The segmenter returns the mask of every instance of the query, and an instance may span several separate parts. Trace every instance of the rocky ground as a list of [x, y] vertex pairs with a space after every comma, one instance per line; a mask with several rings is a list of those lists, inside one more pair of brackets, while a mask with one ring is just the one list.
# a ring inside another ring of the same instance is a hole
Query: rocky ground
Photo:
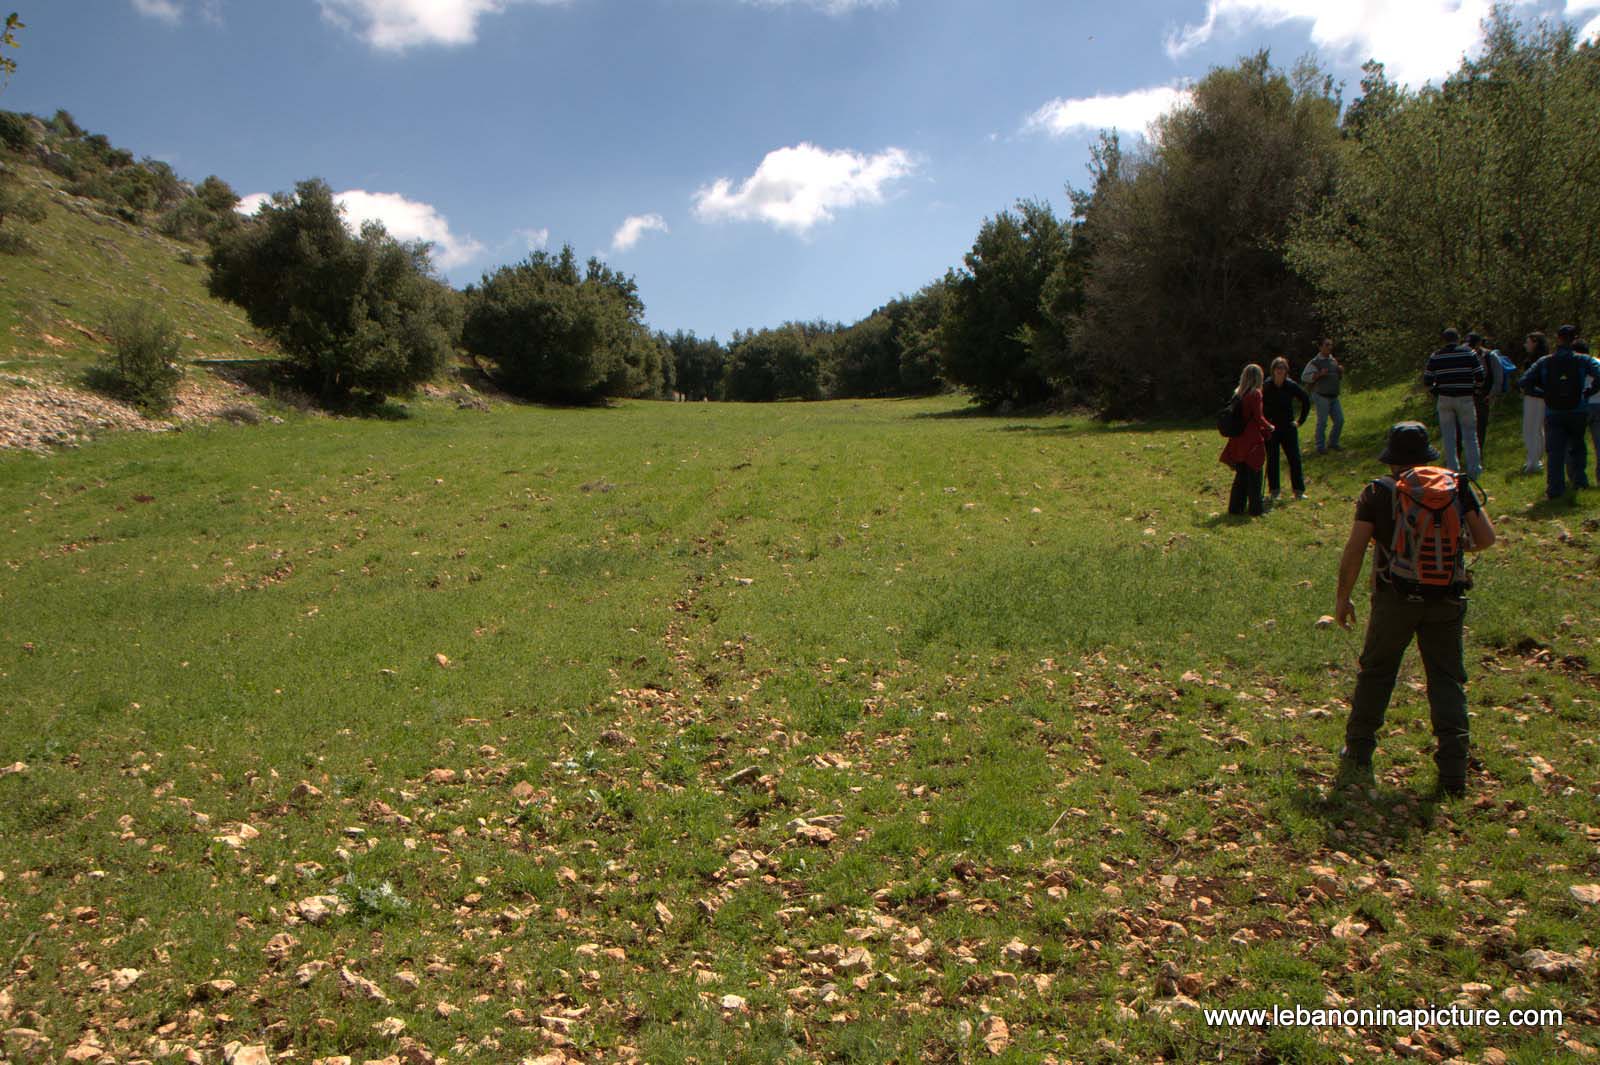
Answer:
[[0, 381], [0, 448], [48, 453], [53, 447], [74, 446], [110, 429], [167, 433], [187, 423], [227, 418], [258, 421], [261, 416], [251, 401], [252, 393], [246, 386], [217, 376], [202, 384], [191, 381], [183, 383], [170, 418], [153, 420], [123, 402], [37, 377], [13, 374]]

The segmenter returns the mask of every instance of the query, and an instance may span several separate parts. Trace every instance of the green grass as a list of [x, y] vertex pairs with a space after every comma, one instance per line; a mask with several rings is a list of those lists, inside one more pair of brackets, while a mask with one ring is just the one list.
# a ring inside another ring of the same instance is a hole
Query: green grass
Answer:
[[[1517, 968], [1521, 950], [1594, 948], [1596, 921], [1567, 888], [1600, 880], [1594, 567], [1600, 495], [1535, 506], [1540, 484], [1495, 473], [1487, 481], [1503, 543], [1478, 562], [1468, 649], [1475, 749], [1484, 765], [1466, 802], [1435, 804], [1420, 670], [1407, 661], [1369, 797], [1330, 788], [1360, 636], [1313, 626], [1331, 608], [1336, 559], [1382, 428], [1409, 403], [1395, 390], [1352, 396], [1347, 452], [1308, 460], [1311, 498], [1244, 525], [1221, 517], [1229, 480], [1212, 431], [964, 415], [956, 399], [751, 406], [627, 403], [606, 411], [502, 407], [487, 415], [421, 402], [401, 421], [291, 417], [282, 425], [110, 437], [70, 454], [0, 456], [0, 764], [28, 764], [0, 780], [0, 949], [4, 1025], [40, 1029], [58, 1056], [89, 1031], [120, 1060], [243, 1040], [301, 1060], [395, 1053], [375, 1022], [402, 1017], [407, 1038], [453, 1060], [518, 1061], [563, 1040], [578, 1061], [980, 1061], [987, 1013], [1009, 1022], [1003, 1061], [1341, 1061], [1391, 1053], [1400, 1032], [1227, 1031], [1153, 1013], [1170, 966], [1202, 1005], [1448, 1003], [1477, 981], [1568, 1011], [1564, 1032], [1443, 1031], [1441, 1058], [1499, 1047], [1521, 1062], [1562, 1060], [1562, 1038], [1597, 1044], [1597, 973], [1546, 983]], [[289, 921], [296, 901], [338, 895], [345, 911], [316, 926]], [[1513, 418], [1503, 412], [1490, 438], [1491, 466], [1512, 468]], [[341, 966], [377, 983], [393, 1004], [340, 995]], [[789, 822], [833, 815], [827, 844], [799, 840]], [[1329, 934], [1347, 916], [1371, 926], [1355, 945]], [[226, 977], [238, 990], [197, 1003], [196, 985]], [[855, 945], [871, 951], [870, 973], [837, 968]], [[124, 991], [96, 983], [122, 967], [144, 972]], [[280, 963], [263, 951], [282, 932], [297, 938]], [[759, 783], [722, 783], [752, 765]], [[298, 967], [331, 962], [300, 986]]]

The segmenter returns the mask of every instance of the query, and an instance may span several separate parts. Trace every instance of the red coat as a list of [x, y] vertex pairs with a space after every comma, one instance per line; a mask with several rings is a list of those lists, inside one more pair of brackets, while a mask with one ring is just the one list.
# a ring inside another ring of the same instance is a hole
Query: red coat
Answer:
[[1266, 444], [1274, 432], [1274, 426], [1265, 417], [1263, 411], [1263, 397], [1259, 389], [1247, 393], [1241, 398], [1242, 410], [1245, 427], [1241, 434], [1229, 439], [1219, 458], [1220, 462], [1231, 467], [1243, 462], [1254, 470], [1261, 470], [1266, 460]]

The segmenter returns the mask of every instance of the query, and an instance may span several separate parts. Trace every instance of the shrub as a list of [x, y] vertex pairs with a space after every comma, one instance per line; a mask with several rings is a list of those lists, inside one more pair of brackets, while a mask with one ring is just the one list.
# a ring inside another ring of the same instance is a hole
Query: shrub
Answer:
[[178, 333], [170, 320], [145, 304], [131, 304], [114, 310], [106, 323], [105, 331], [112, 341], [112, 349], [100, 366], [98, 375], [102, 388], [150, 415], [162, 415], [171, 410], [183, 372], [178, 362], [181, 343]]
[[25, 153], [33, 148], [36, 140], [35, 132], [28, 116], [10, 111], [0, 111], [0, 145], [14, 152]]

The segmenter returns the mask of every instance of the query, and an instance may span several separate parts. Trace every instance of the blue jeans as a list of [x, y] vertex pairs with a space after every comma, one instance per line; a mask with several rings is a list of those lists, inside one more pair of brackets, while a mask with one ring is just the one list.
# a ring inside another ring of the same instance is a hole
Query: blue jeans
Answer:
[[1590, 416], [1586, 408], [1569, 411], [1546, 411], [1546, 452], [1547, 496], [1552, 499], [1560, 498], [1566, 491], [1566, 478], [1570, 470], [1575, 488], [1587, 488], [1589, 484], [1586, 468], [1587, 460], [1585, 434], [1589, 428]]
[[[1328, 396], [1320, 394], [1313, 394], [1317, 415], [1315, 438], [1316, 451], [1322, 452], [1328, 447], [1338, 447], [1344, 421], [1344, 417], [1339, 395]], [[1325, 430], [1331, 416], [1333, 425], [1331, 437], [1325, 438]]]
[[[1443, 446], [1443, 459], [1446, 469], [1464, 473], [1475, 480], [1481, 476], [1481, 462], [1477, 433], [1476, 402], [1471, 394], [1459, 396], [1438, 396], [1437, 407]], [[1458, 434], [1460, 446], [1465, 455], [1458, 458]]]

